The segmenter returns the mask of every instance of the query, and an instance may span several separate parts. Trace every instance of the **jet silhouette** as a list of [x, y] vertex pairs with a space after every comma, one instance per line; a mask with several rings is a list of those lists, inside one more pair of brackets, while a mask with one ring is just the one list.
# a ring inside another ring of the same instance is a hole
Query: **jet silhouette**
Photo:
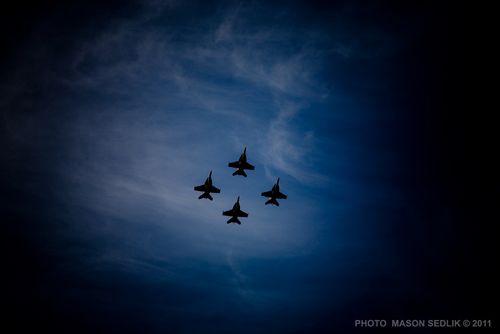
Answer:
[[265, 202], [266, 206], [268, 204], [273, 204], [277, 206], [279, 206], [277, 199], [287, 199], [287, 195], [284, 194], [280, 192], [279, 187], [279, 176], [275, 185], [274, 184], [270, 191], [264, 192], [261, 195], [268, 198], [268, 201]]
[[212, 176], [212, 171], [210, 171], [209, 175], [203, 185], [193, 187], [195, 191], [197, 191], [204, 192], [197, 198], [199, 199], [206, 198], [210, 200], [213, 200], [212, 195], [211, 197], [210, 193], [220, 193], [220, 189], [217, 188], [212, 185], [212, 181], [211, 174]]
[[224, 211], [223, 214], [224, 216], [228, 216], [232, 217], [227, 221], [227, 224], [234, 223], [241, 224], [241, 223], [238, 219], [238, 217], [248, 217], [248, 214], [240, 210], [239, 197], [240, 199], [239, 195], [235, 204], [234, 204], [232, 209], [227, 211]]
[[233, 176], [237, 175], [241, 175], [245, 177], [247, 177], [247, 175], [244, 170], [244, 169], [253, 170], [255, 169], [255, 167], [247, 162], [246, 153], [246, 147], [245, 147], [243, 152], [240, 157], [238, 161], [232, 162], [229, 163], [228, 166], [233, 168], [237, 168], [237, 170], [232, 174]]

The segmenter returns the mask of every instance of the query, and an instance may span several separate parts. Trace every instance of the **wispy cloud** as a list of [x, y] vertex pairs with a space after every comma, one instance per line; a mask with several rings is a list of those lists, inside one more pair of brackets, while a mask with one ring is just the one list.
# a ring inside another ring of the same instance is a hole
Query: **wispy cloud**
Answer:
[[[278, 219], [287, 221], [286, 225], [272, 224], [274, 211], [259, 211], [263, 204], [258, 195], [268, 184], [259, 180], [238, 188], [226, 178], [228, 161], [237, 158], [243, 145], [247, 145], [261, 176], [285, 173], [302, 183], [314, 186], [326, 180], [308, 161], [320, 151], [314, 131], [299, 122], [308, 103], [322, 98], [326, 91], [316, 79], [318, 51], [305, 48], [289, 51], [278, 48], [272, 44], [292, 37], [292, 33], [264, 25], [252, 31], [240, 16], [244, 8], [227, 12], [211, 29], [196, 29], [183, 33], [180, 42], [174, 32], [159, 30], [149, 22], [156, 15], [143, 13], [139, 17], [115, 22], [99, 33], [83, 39], [67, 62], [61, 64], [63, 71], [49, 71], [48, 80], [58, 83], [70, 92], [67, 98], [61, 96], [51, 115], [37, 124], [58, 124], [58, 133], [37, 145], [48, 147], [58, 146], [61, 158], [52, 163], [60, 185], [59, 192], [61, 205], [73, 206], [73, 210], [89, 211], [105, 219], [123, 221], [128, 224], [161, 225], [166, 234], [177, 236], [187, 244], [195, 243], [196, 247], [189, 248], [195, 253], [214, 254], [220, 245], [222, 258], [229, 256], [226, 252], [229, 238], [239, 239], [238, 250], [246, 246], [253, 251], [241, 255], [266, 257], [285, 252], [292, 253], [314, 235], [303, 230], [304, 222], [300, 219], [315, 210], [313, 206], [306, 210], [291, 208]], [[243, 194], [245, 207], [250, 213], [257, 227], [241, 234], [223, 224], [222, 211], [233, 204], [237, 192]], [[197, 201], [192, 187], [203, 181], [209, 170], [214, 170], [214, 179], [224, 192], [212, 203]], [[127, 255], [115, 253], [96, 257], [96, 263], [122, 262]], [[81, 95], [92, 96], [95, 102], [78, 104]], [[83, 224], [78, 218], [74, 218], [74, 225]], [[71, 92], [78, 92], [79, 97], [74, 99]], [[145, 244], [137, 244], [133, 247], [145, 248]], [[112, 233], [106, 229], [95, 233]], [[147, 268], [149, 260], [141, 258]], [[227, 264], [234, 269], [236, 261]]]
[[316, 142], [313, 131], [302, 131], [292, 129], [292, 124], [296, 116], [300, 111], [299, 106], [292, 104], [290, 105], [281, 106], [277, 115], [271, 122], [267, 134], [265, 146], [265, 157], [268, 162], [268, 166], [292, 176], [299, 181], [311, 185], [325, 183], [328, 181], [327, 177], [314, 170], [310, 162], [312, 154], [317, 153]]
[[[68, 84], [84, 86], [92, 89], [107, 90], [120, 95], [132, 90], [140, 98], [158, 99], [158, 93], [164, 90], [170, 101], [160, 98], [156, 103], [167, 103], [169, 108], [176, 104], [176, 109], [195, 108], [227, 116], [231, 122], [239, 122], [240, 130], [233, 133], [235, 143], [241, 143], [240, 135], [246, 136], [246, 141], [258, 142], [259, 156], [265, 159], [260, 162], [270, 169], [274, 169], [279, 173], [285, 173], [304, 183], [312, 185], [326, 181], [327, 177], [314, 170], [314, 165], [306, 163], [322, 149], [317, 145], [314, 130], [298, 126], [297, 115], [303, 113], [301, 106], [323, 99], [328, 92], [315, 77], [318, 67], [317, 61], [326, 55], [313, 47], [284, 52], [276, 52], [276, 47], [272, 43], [292, 39], [292, 33], [265, 26], [250, 32], [243, 16], [245, 9], [240, 6], [229, 11], [213, 29], [205, 31], [195, 30], [174, 48], [170, 47], [171, 36], [158, 34], [155, 30], [143, 24], [142, 20], [130, 22], [126, 21], [84, 44], [74, 59], [73, 65], [75, 76], [68, 80]], [[261, 100], [256, 104], [256, 98]], [[151, 99], [148, 104], [153, 105]]]

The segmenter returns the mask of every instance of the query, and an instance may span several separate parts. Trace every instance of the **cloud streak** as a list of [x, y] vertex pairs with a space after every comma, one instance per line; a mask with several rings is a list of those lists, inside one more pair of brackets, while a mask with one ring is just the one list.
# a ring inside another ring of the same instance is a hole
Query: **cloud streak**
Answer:
[[[58, 237], [49, 251], [66, 260], [56, 263], [60, 270], [78, 275], [84, 273], [82, 280], [106, 285], [90, 276], [103, 274], [102, 282], [112, 281], [108, 276], [157, 284], [167, 291], [178, 288], [188, 306], [178, 305], [172, 301], [159, 302], [158, 308], [178, 315], [204, 317], [207, 309], [216, 317], [227, 313], [228, 303], [242, 315], [265, 317], [268, 313], [286, 320], [287, 316], [281, 309], [294, 301], [311, 303], [319, 298], [307, 288], [286, 281], [299, 275], [304, 281], [313, 280], [321, 263], [327, 262], [327, 251], [353, 246], [346, 242], [338, 246], [339, 235], [329, 236], [339, 224], [339, 206], [330, 205], [327, 189], [332, 183], [332, 173], [325, 172], [331, 160], [324, 162], [332, 135], [319, 131], [313, 121], [318, 115], [314, 106], [330, 102], [331, 94], [320, 73], [331, 50], [323, 45], [325, 37], [312, 29], [306, 32], [289, 25], [274, 24], [270, 21], [254, 22], [247, 17], [256, 9], [243, 4], [230, 9], [215, 9], [208, 17], [196, 18], [197, 25], [175, 22], [175, 15], [186, 9], [179, 3], [153, 3], [135, 16], [113, 21], [103, 29], [82, 35], [58, 62], [47, 57], [48, 68], [36, 84], [56, 86], [57, 97], [41, 105], [39, 112], [9, 118], [9, 136], [31, 147], [37, 163], [41, 161], [52, 179], [50, 193], [56, 223], [51, 233]], [[238, 158], [243, 146], [247, 146], [250, 161], [257, 167], [246, 179], [231, 176], [227, 163]], [[283, 191], [290, 196], [279, 208], [264, 205], [260, 192], [270, 189], [277, 176], [281, 176]], [[210, 170], [214, 172], [214, 184], [222, 189], [213, 202], [199, 201], [192, 187], [203, 182]], [[231, 207], [239, 194], [243, 209], [251, 214], [240, 226], [227, 225], [221, 213]], [[25, 163], [22, 167], [12, 158], [12, 169], [38, 171], [38, 165]], [[307, 271], [304, 258], [315, 263], [316, 273], [302, 277], [297, 272]], [[267, 264], [284, 259], [291, 263], [282, 269]], [[23, 82], [11, 95], [26, 89]], [[58, 55], [56, 50], [49, 50], [48, 56]]]
[[[85, 88], [94, 91], [104, 91], [121, 96], [130, 103], [143, 103], [156, 110], [174, 108], [171, 113], [190, 109], [193, 116], [207, 112], [217, 113], [227, 117], [221, 126], [237, 122], [240, 129], [232, 132], [234, 145], [244, 142], [258, 142], [260, 162], [279, 173], [285, 173], [306, 184], [317, 184], [327, 181], [327, 177], [314, 170], [314, 166], [303, 162], [314, 159], [321, 149], [315, 139], [314, 129], [308, 129], [299, 134], [293, 129], [296, 115], [304, 112], [299, 106], [324, 99], [327, 92], [314, 77], [317, 66], [315, 62], [323, 56], [320, 51], [311, 48], [276, 54], [274, 46], [270, 42], [290, 39], [293, 34], [265, 27], [253, 32], [244, 30], [248, 25], [241, 21], [244, 9], [237, 8], [225, 16], [213, 30], [203, 31], [194, 30], [190, 35], [184, 35], [183, 42], [177, 44], [175, 49], [170, 47], [173, 35], [160, 35], [142, 21], [126, 21], [111, 28], [95, 38], [84, 43], [72, 62], [72, 76], [61, 80], [78, 89]], [[207, 130], [199, 128], [185, 128], [186, 131], [198, 132]], [[254, 110], [264, 106], [265, 111]], [[124, 92], [133, 92], [132, 96]], [[235, 128], [230, 125], [226, 129]]]

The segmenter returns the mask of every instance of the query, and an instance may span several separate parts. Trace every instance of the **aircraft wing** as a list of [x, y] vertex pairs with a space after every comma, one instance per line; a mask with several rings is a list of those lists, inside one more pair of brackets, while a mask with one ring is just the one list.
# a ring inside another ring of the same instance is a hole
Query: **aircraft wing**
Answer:
[[236, 213], [236, 216], [239, 217], [248, 217], [248, 213], [243, 212], [242, 210], [238, 210]]
[[234, 216], [234, 212], [231, 208], [231, 210], [225, 211], [224, 210], [223, 215], [228, 216], [232, 216], [230, 217]]
[[204, 192], [205, 190], [205, 189], [204, 185], [199, 185], [201, 186], [196, 186], [195, 185], [194, 190], [199, 191], [200, 191]]
[[242, 164], [242, 168], [244, 169], [253, 170], [255, 169], [255, 167], [247, 162], [246, 162]]
[[276, 197], [276, 198], [281, 199], [287, 199], [287, 195], [284, 194], [280, 192], [279, 191]]
[[213, 186], [211, 186], [209, 190], [209, 192], [214, 193], [220, 193], [220, 189], [217, 188]]
[[234, 168], [239, 168], [239, 161], [234, 161], [236, 162], [232, 162], [228, 163], [228, 166]]
[[261, 196], [268, 197], [268, 198], [272, 197], [272, 191], [268, 191], [266, 192], [262, 192]]

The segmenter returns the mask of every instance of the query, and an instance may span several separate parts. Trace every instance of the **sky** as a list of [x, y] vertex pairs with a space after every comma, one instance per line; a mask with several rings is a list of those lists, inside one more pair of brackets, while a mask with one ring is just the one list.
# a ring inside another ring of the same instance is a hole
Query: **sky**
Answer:
[[[330, 3], [291, 1], [153, 1], [59, 2], [17, 7], [3, 14], [0, 72], [2, 225], [8, 317], [20, 331], [30, 326], [55, 332], [158, 333], [299, 333], [353, 331], [355, 319], [431, 319], [492, 318], [493, 311], [484, 300], [491, 300], [493, 240], [486, 213], [475, 208], [493, 203], [490, 198], [471, 196], [477, 186], [468, 176], [479, 168], [469, 160], [468, 120], [456, 109], [461, 92], [455, 70], [462, 60], [456, 50], [460, 9], [443, 3], [394, 5], [343, 1]], [[260, 193], [270, 189], [278, 176], [287, 199], [279, 207], [265, 206]], [[246, 177], [234, 176], [226, 164], [237, 159], [246, 146], [248, 160], [257, 168]], [[212, 170], [214, 185], [222, 189], [211, 201], [198, 199], [192, 187], [202, 184]], [[227, 224], [221, 212], [230, 209], [239, 195], [242, 209], [250, 215], [239, 225]]]

